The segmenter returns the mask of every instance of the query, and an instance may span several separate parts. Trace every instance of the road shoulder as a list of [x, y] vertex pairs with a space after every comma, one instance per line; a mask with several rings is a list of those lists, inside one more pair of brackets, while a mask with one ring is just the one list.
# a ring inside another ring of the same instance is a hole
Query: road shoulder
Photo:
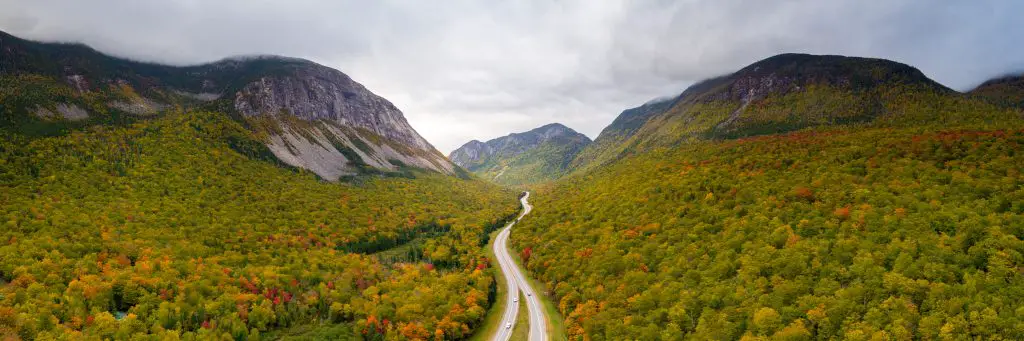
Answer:
[[482, 323], [468, 340], [473, 341], [491, 341], [498, 330], [506, 307], [507, 295], [507, 282], [506, 277], [501, 268], [497, 263], [497, 258], [494, 252], [493, 245], [498, 235], [504, 227], [501, 228], [491, 233], [486, 247], [487, 257], [494, 263], [489, 265], [494, 270], [493, 274], [497, 287], [497, 292], [494, 304], [489, 309]]

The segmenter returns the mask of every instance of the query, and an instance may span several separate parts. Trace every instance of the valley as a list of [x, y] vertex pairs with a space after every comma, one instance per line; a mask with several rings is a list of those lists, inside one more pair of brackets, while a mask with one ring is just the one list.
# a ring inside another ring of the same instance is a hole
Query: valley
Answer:
[[[500, 89], [486, 88], [489, 73], [508, 65], [466, 63], [471, 70], [436, 82], [412, 60], [448, 42], [395, 57], [340, 58], [382, 93], [394, 94], [394, 104], [339, 70], [305, 59], [271, 55], [247, 55], [191, 65], [165, 65], [111, 56], [83, 44], [32, 41], [0, 32], [0, 281], [0, 339], [9, 340], [837, 340], [1019, 340], [1024, 338], [1024, 119], [1024, 75], [1009, 73], [957, 91], [909, 64], [880, 58], [792, 53], [770, 55], [699, 82], [677, 64], [629, 59], [648, 48], [610, 54], [630, 62], [585, 72], [572, 68], [602, 57], [567, 55], [568, 67], [532, 61], [528, 72], [509, 66], [514, 79]], [[670, 87], [680, 88], [602, 121], [591, 110]], [[490, 113], [480, 130], [446, 110], [450, 104]], [[636, 78], [653, 84], [626, 82], [631, 72], [647, 67], [659, 72]], [[599, 135], [592, 125], [572, 128], [551, 118], [602, 124]], [[474, 91], [448, 93], [434, 88], [470, 83]], [[540, 78], [534, 97], [523, 95], [531, 75]], [[388, 44], [352, 38], [376, 51]], [[427, 114], [405, 116], [396, 103]], [[424, 135], [445, 149], [460, 146], [445, 156]], [[565, 78], [563, 67], [587, 77]], [[697, 58], [716, 70], [728, 65]], [[578, 98], [575, 86], [594, 88]], [[423, 95], [403, 93], [413, 83]], [[447, 65], [467, 62], [436, 57]]]
[[[695, 84], [674, 99], [656, 100], [626, 111], [569, 162], [564, 175], [549, 181], [537, 176], [529, 182], [537, 208], [519, 224], [510, 239], [511, 249], [530, 253], [522, 263], [558, 307], [569, 339], [617, 340], [622, 339], [859, 339], [894, 338], [953, 339], [961, 335], [980, 337], [1020, 336], [1013, 297], [1023, 294], [1024, 278], [1017, 269], [1024, 259], [1021, 159], [1024, 113], [1014, 98], [1020, 93], [1012, 76], [990, 81], [967, 93], [955, 92], [931, 80], [912, 67], [883, 60], [832, 56], [780, 55], [755, 63], [732, 74]], [[530, 152], [500, 156], [493, 163], [499, 164]]]
[[0, 33], [0, 138], [0, 270], [0, 337], [7, 339], [131, 339], [145, 336], [185, 340], [467, 338], [478, 328], [494, 300], [497, 276], [483, 248], [490, 234], [516, 215], [515, 192], [472, 178], [447, 160], [411, 128], [397, 108], [339, 72], [308, 61], [272, 56], [239, 58], [193, 67], [175, 67], [135, 62], [107, 56], [80, 44], [35, 43]]
[[564, 178], [533, 186], [535, 209], [511, 236], [512, 249], [531, 251], [524, 265], [556, 303], [569, 339], [617, 340], [622, 339], [843, 339], [860, 340], [894, 338], [952, 339], [965, 335], [982, 338], [1020, 335], [1015, 300], [1024, 291], [1024, 276], [1017, 270], [1024, 259], [1021, 156], [1024, 114], [1014, 100], [1006, 101], [1007, 80], [989, 82], [978, 90], [959, 94], [934, 82], [907, 66], [885, 61], [831, 56], [779, 55], [754, 64], [735, 73], [693, 85], [676, 98], [628, 110], [578, 155]]
[[[2, 144], [4, 164], [0, 214], [4, 221], [1, 272], [7, 283], [2, 289], [5, 317], [4, 332], [29, 338], [63, 335], [122, 338], [135, 334], [179, 335], [185, 338], [253, 337], [319, 326], [304, 334], [333, 338], [362, 335], [371, 338], [401, 329], [408, 335], [450, 333], [452, 338], [465, 336], [484, 314], [495, 285], [482, 249], [490, 225], [495, 229], [515, 212], [514, 194], [492, 185], [429, 173], [416, 173], [413, 179], [403, 177], [368, 179], [352, 184], [324, 183], [314, 174], [251, 159], [231, 148], [231, 136], [248, 134], [238, 124], [219, 114], [176, 114], [124, 128], [104, 128], [57, 137]], [[373, 253], [399, 244], [409, 234], [429, 235], [414, 254], [385, 262]]]

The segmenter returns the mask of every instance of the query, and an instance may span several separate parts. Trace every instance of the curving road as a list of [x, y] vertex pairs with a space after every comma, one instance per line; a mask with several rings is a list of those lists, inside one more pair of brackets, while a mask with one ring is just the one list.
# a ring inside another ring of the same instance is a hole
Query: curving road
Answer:
[[500, 323], [498, 332], [493, 339], [497, 341], [505, 341], [509, 339], [514, 328], [519, 308], [518, 304], [519, 290], [525, 294], [529, 315], [529, 341], [547, 341], [546, 326], [546, 320], [542, 306], [536, 293], [527, 281], [525, 275], [516, 264], [509, 253], [507, 243], [512, 227], [533, 209], [527, 200], [530, 193], [526, 192], [521, 201], [524, 210], [516, 219], [508, 224], [498, 235], [493, 245], [494, 251], [503, 274], [506, 279], [508, 293], [505, 312]]

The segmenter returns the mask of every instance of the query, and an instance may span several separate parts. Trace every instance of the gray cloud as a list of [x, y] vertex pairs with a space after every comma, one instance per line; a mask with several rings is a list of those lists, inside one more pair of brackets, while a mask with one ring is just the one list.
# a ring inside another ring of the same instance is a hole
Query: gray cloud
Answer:
[[341, 70], [400, 107], [418, 131], [445, 153], [472, 139], [484, 140], [558, 121], [593, 137], [622, 110], [656, 97], [677, 93], [694, 81], [732, 71], [755, 61], [784, 51], [888, 58], [914, 65], [938, 81], [957, 89], [967, 89], [991, 76], [1024, 69], [1024, 26], [1017, 22], [1024, 3], [1008, 0], [946, 1], [942, 0], [834, 1], [805, 0], [559, 1], [332, 1], [296, 0], [284, 2], [241, 0], [0, 0], [0, 29], [31, 39], [83, 42], [113, 55], [180, 65], [198, 63], [242, 54], [275, 54], [306, 58]]

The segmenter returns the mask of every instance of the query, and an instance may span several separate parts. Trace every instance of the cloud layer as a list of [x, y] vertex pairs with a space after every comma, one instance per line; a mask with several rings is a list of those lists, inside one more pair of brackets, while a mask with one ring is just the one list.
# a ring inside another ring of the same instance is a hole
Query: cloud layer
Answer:
[[853, 55], [886, 58], [914, 65], [938, 81], [956, 89], [966, 89], [990, 77], [1024, 69], [1024, 26], [1018, 22], [1024, 3], [1010, 0], [946, 1], [942, 0], [834, 1], [807, 0], [555, 1], [333, 1], [295, 0], [284, 2], [261, 0], [0, 0], [0, 29], [29, 39], [82, 42], [113, 55], [180, 65], [207, 62], [234, 55], [275, 54], [306, 58], [341, 70], [400, 107], [417, 130], [445, 153], [472, 139], [485, 140], [553, 122], [561, 122], [593, 138], [623, 110], [657, 97], [681, 92], [691, 82], [726, 73], [763, 58], [785, 52]]

